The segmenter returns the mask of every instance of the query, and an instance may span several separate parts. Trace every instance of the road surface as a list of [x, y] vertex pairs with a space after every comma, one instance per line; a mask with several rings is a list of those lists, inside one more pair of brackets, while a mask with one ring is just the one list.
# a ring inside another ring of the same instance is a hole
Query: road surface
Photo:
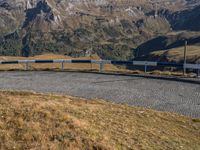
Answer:
[[183, 115], [200, 118], [200, 84], [194, 83], [168, 80], [153, 78], [147, 78], [143, 76], [129, 76], [115, 75], [95, 74], [91, 73], [69, 72], [53, 72], [47, 71], [31, 72], [14, 72], [0, 72], [0, 90], [27, 90], [46, 93], [56, 93], [87, 98], [95, 98], [107, 100], [112, 101], [116, 103], [125, 103], [130, 105], [147, 107], [163, 111], [175, 112]]

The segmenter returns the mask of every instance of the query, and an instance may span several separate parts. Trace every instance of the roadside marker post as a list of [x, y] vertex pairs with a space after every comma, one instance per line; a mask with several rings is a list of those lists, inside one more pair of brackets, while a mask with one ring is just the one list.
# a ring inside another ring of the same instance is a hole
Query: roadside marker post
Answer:
[[183, 74], [184, 76], [186, 73], [186, 69], [185, 65], [187, 62], [186, 58], [187, 60], [186, 56], [187, 58], [187, 43], [188, 45], [187, 41], [185, 41], [184, 52], [184, 61]]

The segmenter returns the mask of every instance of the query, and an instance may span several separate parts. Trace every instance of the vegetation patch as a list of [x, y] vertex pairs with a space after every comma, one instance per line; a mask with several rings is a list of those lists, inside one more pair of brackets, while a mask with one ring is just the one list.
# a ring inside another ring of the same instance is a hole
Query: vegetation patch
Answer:
[[171, 113], [160, 112], [144, 108], [132, 107], [125, 105], [119, 105], [103, 101], [104, 100], [87, 100], [79, 98], [67, 96], [49, 95], [39, 94], [27, 92], [16, 92], [0, 91], [0, 149], [67, 149], [130, 149], [187, 149], [200, 149], [200, 122], [193, 119]]

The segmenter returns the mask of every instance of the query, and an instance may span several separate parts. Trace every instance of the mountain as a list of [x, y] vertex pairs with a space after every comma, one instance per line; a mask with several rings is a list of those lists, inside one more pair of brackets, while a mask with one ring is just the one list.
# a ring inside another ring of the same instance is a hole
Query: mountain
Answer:
[[[149, 52], [170, 48], [170, 44], [172, 48], [176, 47], [178, 41], [177, 47], [181, 45], [180, 41], [186, 39], [190, 40], [195, 38], [198, 39], [200, 30], [200, 0], [111, 0], [0, 0], [0, 54], [3, 55], [30, 56], [46, 52], [60, 53], [73, 56], [80, 56], [89, 53], [96, 53], [104, 59], [131, 59], [149, 54]], [[200, 43], [197, 39], [195, 44]], [[139, 50], [143, 53], [138, 53]]]

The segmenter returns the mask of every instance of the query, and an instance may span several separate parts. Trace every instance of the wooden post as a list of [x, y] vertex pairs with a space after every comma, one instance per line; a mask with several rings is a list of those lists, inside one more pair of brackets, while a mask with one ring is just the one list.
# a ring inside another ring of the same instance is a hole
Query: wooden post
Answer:
[[90, 67], [91, 72], [92, 70], [92, 54], [90, 54], [90, 61], [91, 59]]
[[[92, 41], [90, 54], [90, 59], [92, 62], [92, 58], [93, 48], [93, 41]], [[90, 68], [92, 72], [92, 70], [93, 66], [91, 61]]]
[[185, 65], [187, 62], [187, 41], [185, 41], [184, 52], [184, 62], [183, 71], [183, 75], [187, 74], [186, 73], [186, 69]]

